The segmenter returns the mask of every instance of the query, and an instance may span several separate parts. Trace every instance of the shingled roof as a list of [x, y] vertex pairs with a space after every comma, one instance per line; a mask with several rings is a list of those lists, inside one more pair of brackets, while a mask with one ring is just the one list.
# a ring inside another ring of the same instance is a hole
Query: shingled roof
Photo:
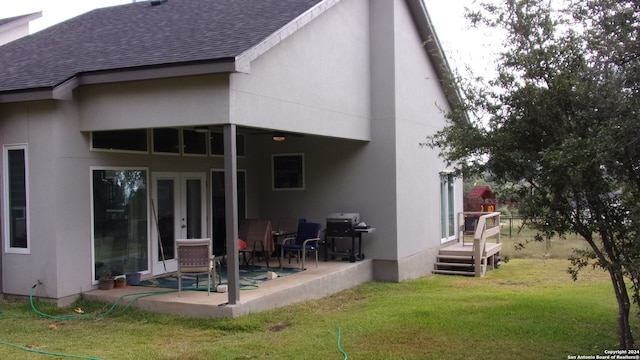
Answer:
[[[86, 84], [221, 72], [248, 71], [251, 61], [341, 0], [152, 0], [124, 5], [97, 9], [0, 47], [0, 103], [45, 99], [67, 99], [72, 88]], [[457, 90], [448, 80], [449, 67], [422, 0], [406, 0], [418, 31], [449, 101], [454, 107], [459, 101]]]
[[256, 45], [318, 4], [323, 0], [170, 0], [166, 1], [154, 0], [94, 10], [29, 36], [0, 47], [0, 93], [27, 91], [37, 89], [51, 89], [81, 74], [148, 67], [162, 67], [198, 63], [233, 62], [235, 58]]

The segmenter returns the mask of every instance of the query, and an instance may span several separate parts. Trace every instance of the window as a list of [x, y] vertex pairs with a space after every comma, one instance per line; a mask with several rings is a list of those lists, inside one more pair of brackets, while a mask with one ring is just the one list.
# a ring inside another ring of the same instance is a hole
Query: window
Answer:
[[153, 136], [153, 153], [180, 154], [180, 134], [179, 129], [175, 128], [156, 128], [152, 130]]
[[272, 160], [273, 180], [272, 185], [274, 190], [304, 190], [304, 161], [303, 154], [284, 154], [282, 155], [273, 155]]
[[[211, 223], [212, 230], [211, 230], [214, 254], [218, 255], [222, 255], [226, 253], [225, 247], [226, 239], [225, 189], [225, 185], [224, 170], [211, 170]], [[247, 196], [246, 183], [246, 171], [242, 170], [237, 170], [237, 190], [238, 220], [246, 219], [246, 200]]]
[[4, 172], [5, 176], [4, 183], [5, 215], [4, 228], [6, 241], [5, 248], [7, 252], [22, 253], [29, 253], [28, 231], [29, 227], [27, 206], [28, 202], [28, 178], [27, 155], [27, 145], [12, 145], [4, 147], [4, 161], [5, 167]]
[[452, 174], [441, 173], [440, 178], [440, 192], [441, 214], [440, 212], [441, 220], [441, 241], [445, 242], [451, 239], [455, 234], [455, 207], [454, 184], [454, 178]]
[[148, 270], [148, 250], [147, 246], [148, 232], [148, 212], [147, 169], [92, 169], [93, 231], [94, 257], [94, 279], [98, 279], [106, 269], [115, 275]]
[[148, 152], [147, 129], [137, 129], [135, 130], [100, 131], [91, 133], [91, 143], [92, 149], [101, 150], [110, 150], [134, 152]]
[[207, 155], [207, 138], [208, 130], [199, 130], [183, 129], [183, 151], [185, 155]]
[[[224, 138], [223, 133], [217, 132], [210, 132], [211, 155], [216, 156], [224, 156]], [[245, 157], [245, 150], [244, 135], [236, 134], [236, 152], [238, 157]]]

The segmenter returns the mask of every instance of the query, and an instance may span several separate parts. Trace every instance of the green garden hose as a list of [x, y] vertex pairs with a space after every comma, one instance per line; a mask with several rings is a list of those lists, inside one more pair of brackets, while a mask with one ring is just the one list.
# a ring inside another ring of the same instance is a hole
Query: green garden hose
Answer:
[[338, 350], [342, 353], [343, 357], [344, 360], [346, 360], [348, 357], [347, 353], [341, 348], [341, 330], [338, 322], [337, 327], [338, 333], [337, 340], [337, 344]]
[[81, 356], [65, 354], [49, 352], [25, 347], [9, 343], [1, 341], [0, 340], [0, 345], [4, 345], [14, 347], [25, 351], [42, 354], [60, 357], [64, 357], [84, 359], [97, 360], [101, 360], [101, 359], [93, 357]]
[[[150, 296], [174, 292], [178, 290], [166, 290], [164, 291], [157, 291], [133, 294], [125, 294], [117, 298], [113, 305], [106, 311], [96, 316], [98, 317], [102, 317], [106, 316], [112, 312], [122, 300], [126, 297], [134, 296], [133, 300], [129, 302], [126, 306], [122, 308], [122, 312], [127, 310], [139, 299]], [[46, 314], [37, 309], [34, 303], [33, 296], [34, 291], [38, 284], [34, 284], [30, 291], [29, 300], [33, 311], [40, 316], [46, 318], [56, 320], [68, 320], [92, 317], [90, 314], [77, 314], [57, 316]], [[91, 357], [55, 353], [29, 348], [6, 342], [0, 340], [0, 345], [11, 346], [25, 351], [54, 356], [95, 360], [100, 360], [102, 359]], [[246, 280], [253, 283], [240, 285], [246, 289], [258, 288], [254, 281], [247, 279]], [[197, 288], [186, 288], [183, 290], [200, 290]], [[3, 312], [0, 309], [0, 316]]]

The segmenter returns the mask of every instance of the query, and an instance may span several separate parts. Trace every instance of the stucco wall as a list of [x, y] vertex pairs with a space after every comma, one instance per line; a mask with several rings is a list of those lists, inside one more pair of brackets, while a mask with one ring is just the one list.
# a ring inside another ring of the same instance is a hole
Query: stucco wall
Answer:
[[370, 138], [369, 116], [370, 112], [369, 72], [368, 0], [351, 0], [340, 2], [253, 61], [249, 74], [231, 74], [232, 122], [237, 124], [365, 140]]
[[[55, 233], [57, 227], [56, 218], [55, 190], [57, 168], [54, 164], [55, 155], [52, 150], [54, 146], [55, 120], [55, 102], [48, 101], [3, 105], [1, 111], [3, 115], [0, 124], [0, 144], [28, 144], [27, 155], [29, 176], [27, 189], [29, 198], [28, 211], [28, 236], [30, 247], [30, 254], [20, 254], [3, 251], [3, 285], [5, 293], [18, 294], [28, 294], [30, 287], [39, 280], [46, 286], [51, 297], [57, 297], [56, 285], [59, 274], [56, 259], [58, 252]], [[4, 201], [3, 203], [3, 219], [4, 223]]]
[[229, 113], [228, 74], [218, 74], [214, 75], [200, 76], [97, 85], [83, 87], [79, 94], [81, 125], [81, 131], [88, 131], [173, 126], [184, 126], [229, 123]]

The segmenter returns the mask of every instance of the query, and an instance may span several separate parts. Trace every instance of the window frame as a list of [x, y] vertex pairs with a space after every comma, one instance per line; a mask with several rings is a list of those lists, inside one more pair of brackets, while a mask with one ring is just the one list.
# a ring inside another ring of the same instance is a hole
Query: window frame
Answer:
[[124, 129], [120, 130], [104, 130], [109, 132], [126, 131], [133, 131], [137, 130], [140, 131], [145, 131], [146, 141], [146, 150], [133, 150], [108, 148], [98, 148], [94, 147], [94, 133], [101, 132], [104, 131], [91, 131], [89, 136], [90, 144], [90, 151], [103, 152], [119, 153], [138, 154], [149, 154], [150, 150], [150, 145], [152, 145], [150, 140], [149, 129]]
[[[283, 154], [272, 154], [271, 164], [272, 176], [271, 175], [272, 183], [272, 191], [302, 191], [306, 189], [305, 159], [304, 153], [285, 153]], [[295, 187], [291, 187], [277, 186], [276, 181], [276, 167], [275, 160], [279, 157], [300, 157], [301, 167], [301, 171], [300, 175], [301, 181], [301, 186]]]
[[[209, 156], [209, 151], [210, 133], [208, 130], [200, 131], [195, 129], [185, 128], [180, 128], [180, 155], [187, 157], [205, 157]], [[195, 135], [204, 137], [204, 153], [197, 153], [187, 152], [187, 147], [185, 139], [185, 132], [193, 132]]]
[[95, 193], [94, 184], [94, 171], [145, 171], [145, 176], [146, 196], [145, 203], [147, 208], [146, 211], [146, 230], [147, 236], [146, 241], [147, 251], [147, 270], [138, 271], [143, 274], [147, 274], [151, 272], [151, 262], [150, 247], [151, 227], [154, 220], [151, 216], [150, 202], [151, 190], [150, 183], [151, 179], [151, 175], [149, 167], [141, 166], [90, 166], [89, 171], [89, 177], [90, 201], [89, 205], [91, 210], [90, 213], [91, 248], [92, 284], [94, 285], [98, 284], [98, 282], [95, 264], [96, 264], [96, 239], [95, 235], [96, 231], [95, 220], [95, 208], [94, 197]]
[[[181, 156], [182, 146], [182, 141], [181, 132], [179, 128], [170, 127], [172, 128], [151, 128], [151, 135], [150, 133], [151, 144], [150, 149], [152, 154], [157, 155]], [[155, 150], [156, 146], [155, 131], [162, 129], [169, 129], [177, 131], [177, 150], [174, 152], [159, 151]]]
[[456, 209], [456, 201], [455, 178], [450, 171], [443, 171], [439, 173], [440, 195], [440, 226], [441, 244], [456, 239], [456, 224], [457, 218], [455, 213]]
[[[3, 145], [3, 152], [3, 206], [4, 214], [3, 219], [4, 249], [6, 253], [21, 254], [30, 254], [30, 246], [31, 242], [29, 241], [30, 227], [29, 204], [29, 172], [28, 149], [28, 144], [19, 144]], [[24, 150], [24, 170], [25, 204], [24, 214], [25, 220], [26, 242], [26, 247], [12, 247], [10, 239], [11, 235], [11, 228], [10, 230], [11, 218], [10, 214], [13, 212], [9, 203], [9, 178], [10, 174], [9, 165], [9, 150]]]

